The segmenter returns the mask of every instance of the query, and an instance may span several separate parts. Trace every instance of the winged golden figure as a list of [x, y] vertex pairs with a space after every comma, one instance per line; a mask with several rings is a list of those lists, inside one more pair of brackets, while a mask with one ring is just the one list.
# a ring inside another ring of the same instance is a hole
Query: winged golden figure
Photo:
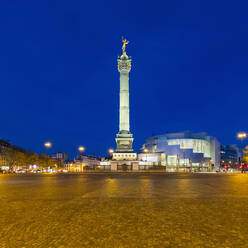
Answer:
[[129, 42], [130, 41], [128, 41], [124, 38], [122, 38], [123, 46], [122, 45], [123, 55], [126, 55], [126, 50], [125, 52], [126, 46]]

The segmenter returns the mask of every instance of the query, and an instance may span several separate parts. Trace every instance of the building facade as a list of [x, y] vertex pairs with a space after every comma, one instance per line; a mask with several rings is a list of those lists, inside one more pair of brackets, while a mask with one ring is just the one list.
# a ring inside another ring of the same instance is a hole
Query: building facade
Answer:
[[[0, 169], [4, 170], [8, 170], [15, 165], [15, 166], [19, 165], [18, 160], [19, 160], [21, 155], [23, 156], [26, 152], [25, 150], [17, 146], [13, 145], [8, 141], [4, 140], [0, 140]], [[19, 156], [19, 157], [17, 156], [18, 154]]]
[[51, 157], [53, 160], [59, 160], [63, 162], [64, 164], [68, 159], [68, 154], [65, 152], [59, 152], [52, 154]]
[[70, 172], [82, 172], [88, 170], [93, 170], [97, 169], [100, 165], [100, 158], [96, 156], [86, 155], [79, 153], [76, 158], [75, 157], [73, 161], [68, 161], [65, 165], [65, 169], [69, 171]]
[[100, 157], [89, 155], [85, 155], [81, 153], [79, 153], [77, 157], [74, 160], [75, 163], [81, 163], [88, 167], [88, 168], [92, 168], [92, 169], [97, 167], [98, 165], [99, 167], [100, 161]]
[[199, 133], [194, 133], [190, 131], [184, 131], [186, 132], [168, 133], [161, 135], [155, 136], [147, 139], [146, 143], [142, 146], [141, 152], [138, 156], [139, 160], [145, 162], [149, 162], [154, 165], [165, 166], [168, 171], [208, 171], [219, 170], [220, 164], [220, 144], [215, 137], [209, 136], [205, 132]]
[[232, 145], [221, 146], [221, 167], [226, 168], [237, 168], [239, 164], [241, 159], [240, 156], [240, 150], [236, 144], [230, 144]]
[[247, 165], [248, 165], [248, 146], [247, 146], [243, 149], [242, 154], [242, 159], [239, 160], [241, 161]]

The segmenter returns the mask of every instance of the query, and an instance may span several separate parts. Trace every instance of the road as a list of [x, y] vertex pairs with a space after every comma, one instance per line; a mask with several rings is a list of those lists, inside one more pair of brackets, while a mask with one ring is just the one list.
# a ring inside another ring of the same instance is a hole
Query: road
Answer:
[[231, 247], [248, 247], [248, 174], [131, 174], [127, 173], [115, 174], [52, 175], [0, 175], [0, 247], [50, 248], [111, 247], [115, 248], [150, 247], [169, 247], [173, 248], [182, 247]]

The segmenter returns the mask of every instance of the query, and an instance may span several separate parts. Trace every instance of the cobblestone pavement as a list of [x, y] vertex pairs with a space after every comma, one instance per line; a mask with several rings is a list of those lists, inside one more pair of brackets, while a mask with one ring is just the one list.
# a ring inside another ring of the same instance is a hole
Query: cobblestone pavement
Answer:
[[111, 247], [115, 248], [150, 247], [169, 247], [173, 248], [182, 247], [219, 247], [239, 248], [248, 247], [248, 174], [126, 174], [46, 175], [0, 175], [0, 247], [50, 248]]

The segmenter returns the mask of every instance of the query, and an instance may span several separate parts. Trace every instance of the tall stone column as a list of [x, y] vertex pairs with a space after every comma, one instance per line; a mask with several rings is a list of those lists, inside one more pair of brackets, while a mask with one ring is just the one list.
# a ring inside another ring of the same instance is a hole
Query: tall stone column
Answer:
[[129, 73], [131, 69], [131, 57], [129, 57], [125, 54], [121, 55], [123, 56], [118, 57], [118, 70], [120, 73], [120, 96], [119, 117], [119, 132], [117, 135], [116, 139], [117, 147], [116, 152], [133, 152], [132, 145], [133, 141], [133, 137], [131, 133], [130, 132], [130, 124], [129, 103]]
[[120, 73], [120, 94], [119, 119], [119, 130], [120, 132], [124, 130], [126, 131], [130, 131], [129, 111], [129, 73], [131, 69], [131, 59], [126, 56], [128, 55], [122, 55], [118, 60], [118, 70]]

